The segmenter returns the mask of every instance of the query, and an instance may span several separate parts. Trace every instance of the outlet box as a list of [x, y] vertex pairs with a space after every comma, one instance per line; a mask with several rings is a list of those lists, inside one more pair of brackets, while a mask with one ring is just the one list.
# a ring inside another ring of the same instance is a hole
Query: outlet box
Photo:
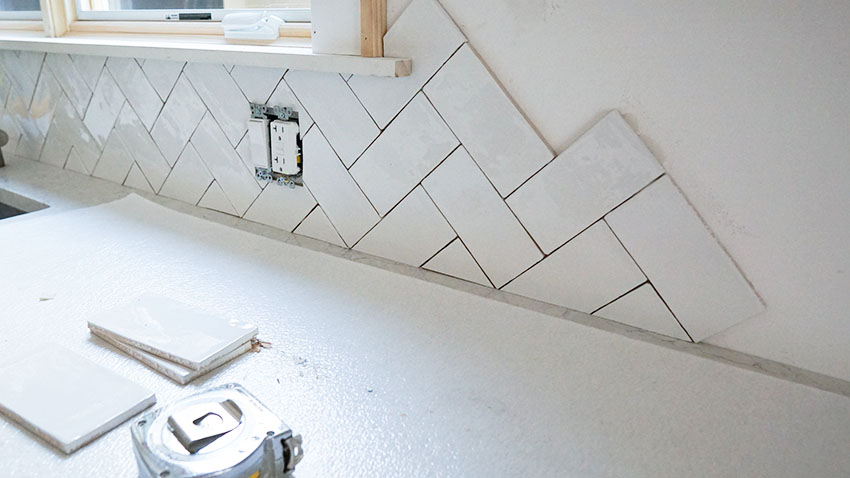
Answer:
[[300, 171], [299, 159], [300, 153], [297, 141], [299, 133], [299, 126], [297, 122], [293, 121], [276, 120], [271, 122], [270, 127], [271, 136], [270, 140], [271, 146], [271, 168], [272, 172], [288, 175], [297, 175]]

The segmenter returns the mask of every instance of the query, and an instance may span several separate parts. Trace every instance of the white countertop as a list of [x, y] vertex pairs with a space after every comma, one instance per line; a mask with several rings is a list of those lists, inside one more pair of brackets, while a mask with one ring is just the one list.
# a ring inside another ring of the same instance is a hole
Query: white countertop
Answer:
[[[34, 163], [14, 162], [0, 171], [0, 186], [55, 205], [46, 210], [0, 223], [0, 365], [22, 350], [55, 341], [155, 391], [161, 405], [211, 385], [241, 382], [304, 437], [305, 459], [297, 468], [297, 477], [364, 476], [850, 476], [850, 398], [782, 380], [429, 282], [166, 210], [134, 216], [135, 207], [61, 211], [106, 202], [127, 194], [126, 188]], [[204, 310], [253, 320], [274, 348], [246, 356], [182, 388], [88, 335], [85, 317], [147, 291], [183, 300]], [[7, 476], [136, 476], [126, 423], [67, 458], [9, 421], [0, 418], [0, 461]], [[194, 211], [227, 223], [218, 213]], [[180, 210], [191, 207], [159, 200]], [[282, 232], [278, 238], [296, 240]]]

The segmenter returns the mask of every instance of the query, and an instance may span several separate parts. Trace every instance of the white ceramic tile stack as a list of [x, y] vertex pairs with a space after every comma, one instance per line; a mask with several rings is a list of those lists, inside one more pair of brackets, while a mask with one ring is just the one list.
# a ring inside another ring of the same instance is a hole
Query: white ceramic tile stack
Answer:
[[218, 367], [251, 349], [258, 330], [255, 326], [238, 319], [229, 319], [205, 313], [189, 305], [164, 297], [148, 294], [144, 294], [125, 305], [105, 312], [88, 321], [90, 331], [144, 364], [181, 384], [186, 383]]

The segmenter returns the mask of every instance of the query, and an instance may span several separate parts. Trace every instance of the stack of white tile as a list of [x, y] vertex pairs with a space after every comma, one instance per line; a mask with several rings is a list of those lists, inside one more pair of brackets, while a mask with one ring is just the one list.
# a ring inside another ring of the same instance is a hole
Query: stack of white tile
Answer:
[[186, 304], [167, 298], [151, 295], [143, 295], [128, 304], [106, 312], [88, 322], [91, 332], [142, 363], [181, 384], [185, 384], [250, 350], [258, 331], [255, 326], [236, 319], [228, 319], [204, 313]]

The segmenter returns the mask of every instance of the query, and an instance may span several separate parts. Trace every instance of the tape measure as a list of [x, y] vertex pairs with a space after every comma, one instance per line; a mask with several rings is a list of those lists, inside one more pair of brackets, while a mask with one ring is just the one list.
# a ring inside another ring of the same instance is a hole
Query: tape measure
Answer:
[[289, 476], [303, 456], [301, 435], [295, 435], [285, 423], [239, 384], [230, 384], [210, 389], [144, 415], [131, 426], [134, 450], [141, 478], [276, 478]]

